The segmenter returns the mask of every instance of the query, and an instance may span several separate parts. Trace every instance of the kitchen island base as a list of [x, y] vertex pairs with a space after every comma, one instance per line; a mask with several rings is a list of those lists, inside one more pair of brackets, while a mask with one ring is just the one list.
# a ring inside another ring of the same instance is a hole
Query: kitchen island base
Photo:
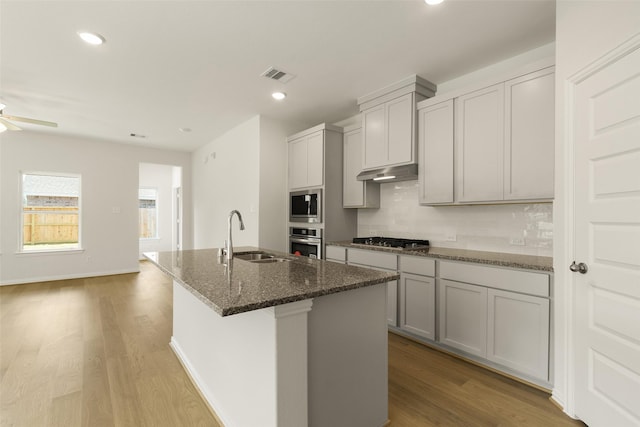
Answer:
[[386, 285], [381, 284], [228, 316], [220, 316], [180, 284], [174, 281], [174, 307], [172, 347], [205, 399], [226, 427], [266, 427], [339, 426], [359, 427], [384, 426], [388, 420]]

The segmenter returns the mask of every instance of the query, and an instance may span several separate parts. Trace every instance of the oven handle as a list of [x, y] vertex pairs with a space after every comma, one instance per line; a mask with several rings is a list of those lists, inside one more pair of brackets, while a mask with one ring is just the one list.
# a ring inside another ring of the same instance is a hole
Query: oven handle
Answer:
[[290, 237], [290, 241], [296, 243], [321, 244], [321, 239], [311, 238], [302, 238], [291, 236]]

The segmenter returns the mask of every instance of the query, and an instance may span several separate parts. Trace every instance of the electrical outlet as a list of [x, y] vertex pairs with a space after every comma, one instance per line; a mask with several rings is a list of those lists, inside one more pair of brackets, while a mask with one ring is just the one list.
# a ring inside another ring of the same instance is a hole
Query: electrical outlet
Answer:
[[510, 241], [510, 245], [519, 246], [524, 246], [525, 244], [525, 238], [523, 237], [517, 236], [519, 237], [511, 237], [509, 243]]
[[445, 236], [445, 241], [450, 242], [455, 242], [457, 241], [457, 237], [455, 233], [447, 233]]

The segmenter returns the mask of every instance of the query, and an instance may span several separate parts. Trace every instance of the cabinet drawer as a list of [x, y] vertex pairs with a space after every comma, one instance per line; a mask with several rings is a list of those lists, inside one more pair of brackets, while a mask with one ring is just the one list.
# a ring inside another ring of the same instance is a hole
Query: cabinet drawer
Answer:
[[326, 246], [326, 252], [325, 252], [327, 260], [346, 261], [346, 248], [337, 246]]
[[348, 250], [348, 264], [358, 264], [366, 266], [370, 266], [392, 270], [397, 271], [398, 264], [397, 259], [397, 255], [370, 250], [349, 249]]
[[549, 288], [549, 275], [542, 273], [536, 273], [524, 271], [520, 271], [461, 263], [440, 261], [440, 278], [462, 282], [471, 283], [499, 289], [540, 296], [547, 297], [550, 295]]
[[428, 258], [417, 256], [399, 256], [400, 270], [402, 272], [427, 276], [435, 276], [435, 260]]

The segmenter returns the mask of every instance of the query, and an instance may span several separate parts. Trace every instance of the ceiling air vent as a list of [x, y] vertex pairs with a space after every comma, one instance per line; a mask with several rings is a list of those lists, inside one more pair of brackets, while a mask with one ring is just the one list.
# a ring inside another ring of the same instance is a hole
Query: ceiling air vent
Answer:
[[287, 83], [296, 76], [281, 70], [279, 70], [273, 67], [271, 67], [260, 75], [270, 79], [275, 80], [281, 83]]

